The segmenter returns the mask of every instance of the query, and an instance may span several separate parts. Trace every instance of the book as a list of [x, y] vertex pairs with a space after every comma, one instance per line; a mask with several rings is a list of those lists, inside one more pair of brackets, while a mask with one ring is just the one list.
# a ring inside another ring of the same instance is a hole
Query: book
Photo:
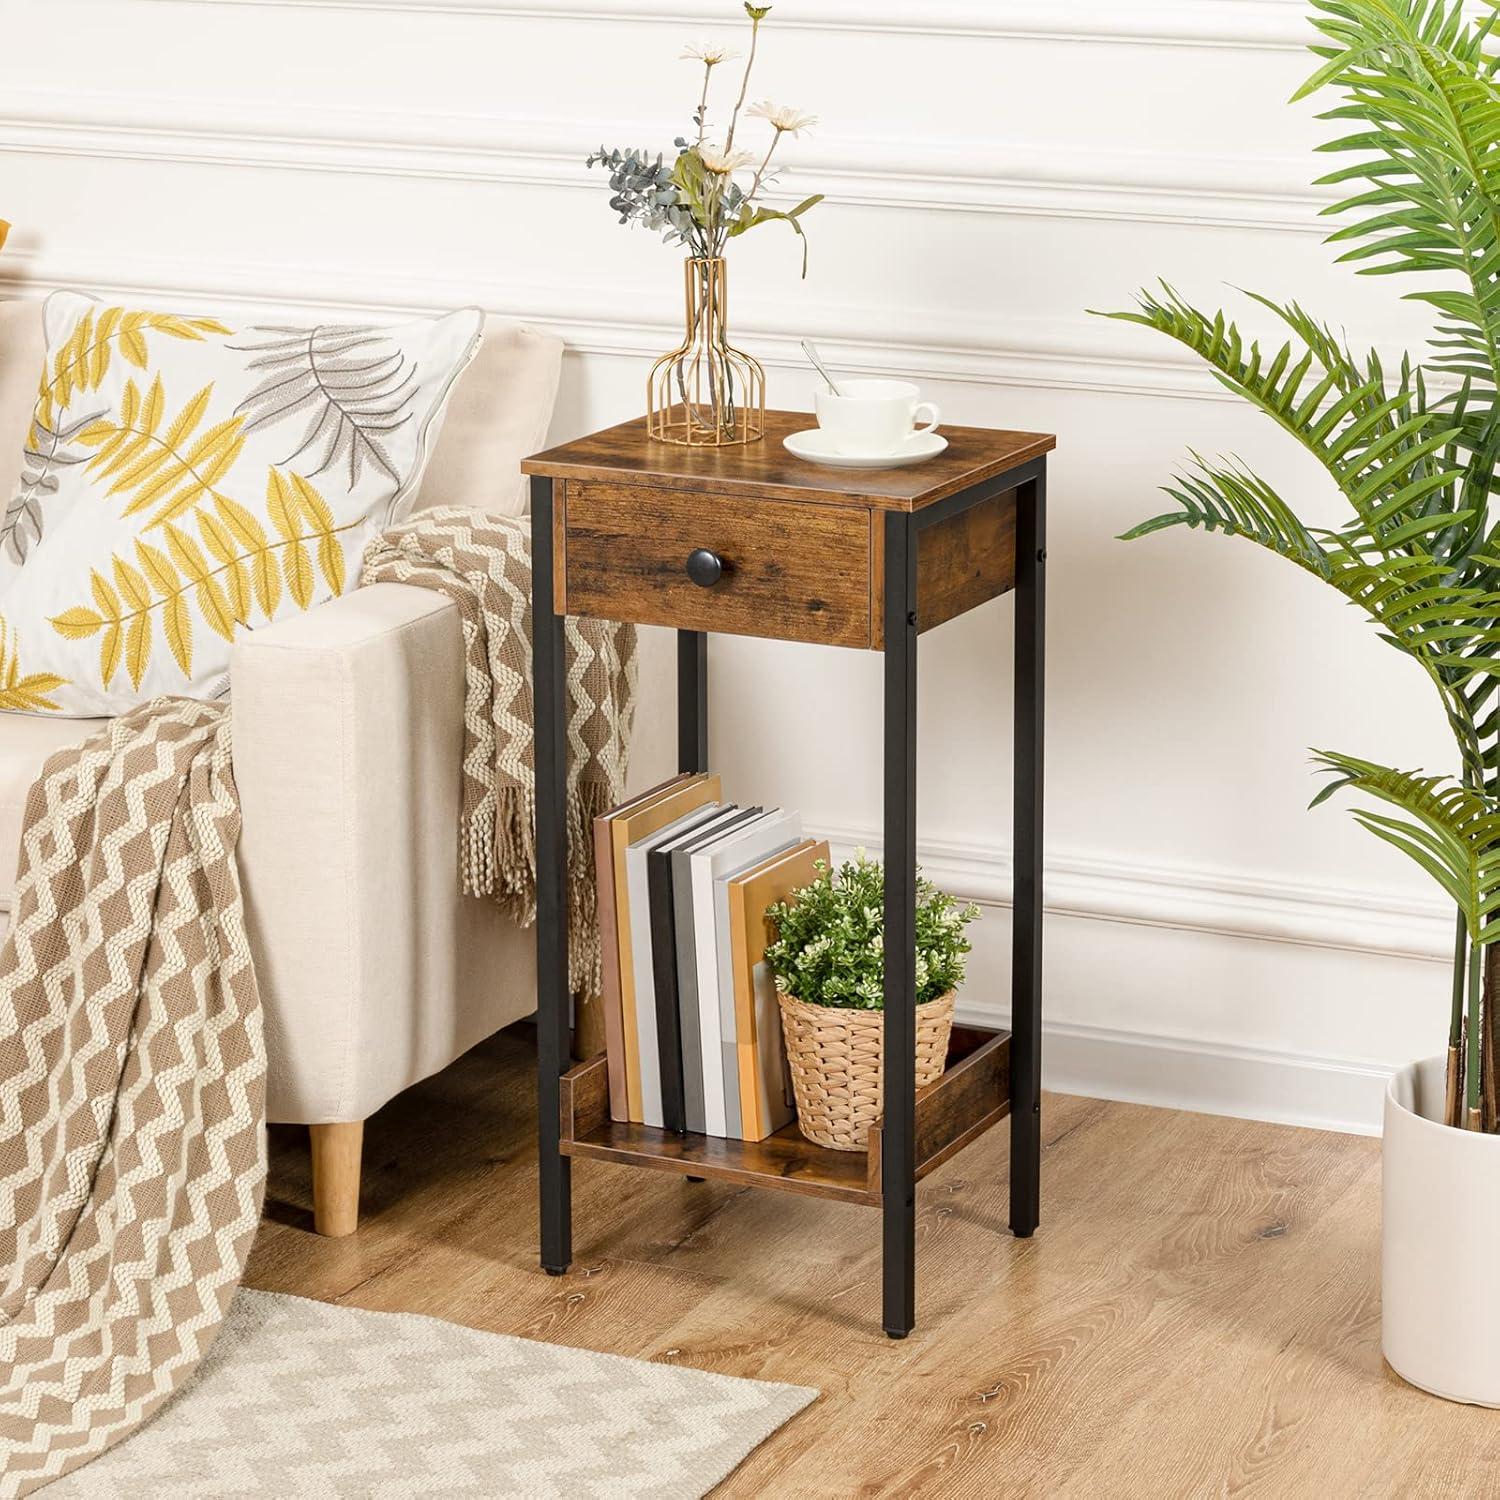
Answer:
[[[685, 1076], [680, 1015], [674, 906], [671, 870], [672, 852], [720, 827], [740, 810], [730, 804], [708, 804], [701, 820], [694, 813], [652, 839], [646, 857], [646, 880], [650, 922], [650, 939], [656, 1049], [660, 1075], [662, 1127], [680, 1134], [686, 1130]], [[638, 1013], [644, 1017], [646, 1008], [638, 1003]], [[643, 1071], [647, 1065], [643, 1048]]]
[[764, 915], [769, 907], [817, 879], [816, 860], [830, 861], [829, 844], [807, 839], [728, 880], [732, 979], [734, 993], [743, 1139], [759, 1141], [789, 1123], [795, 1114], [786, 1089], [786, 1060], [775, 980], [763, 956], [774, 931]]
[[702, 1050], [697, 988], [696, 946], [692, 904], [690, 854], [699, 846], [760, 815], [764, 808], [738, 808], [711, 832], [697, 831], [689, 843], [677, 845], [670, 853], [672, 884], [679, 1030], [683, 1061], [684, 1099], [687, 1131], [707, 1133], [702, 1062]]
[[[726, 1004], [721, 979], [727, 977], [727, 894], [723, 898], [722, 920], [717, 897], [722, 894], [722, 879], [801, 839], [799, 816], [774, 808], [690, 855], [700, 1043], [704, 1080], [706, 1133], [723, 1136], [738, 1136], [740, 1125], [738, 1063], [733, 1047], [733, 1014], [732, 995]], [[726, 950], [726, 961], [720, 965], [721, 942]]]
[[604, 814], [594, 820], [593, 836], [597, 891], [597, 910], [601, 949], [601, 1001], [606, 1038], [606, 1056], [611, 1120], [621, 1122], [628, 1120], [628, 1099], [625, 1080], [625, 1061], [620, 1019], [620, 983], [618, 942], [614, 893], [613, 866], [609, 816]]
[[685, 773], [633, 797], [594, 820], [594, 851], [601, 952], [601, 1006], [604, 1022], [611, 1119], [620, 1123], [629, 1119], [626, 1077], [626, 1060], [621, 1011], [621, 978], [615, 894], [615, 879], [611, 823], [614, 817], [632, 812], [691, 778]]
[[630, 844], [626, 852], [626, 894], [631, 934], [637, 1044], [641, 1098], [641, 1123], [657, 1128], [665, 1127], [662, 1061], [659, 1050], [652, 915], [649, 888], [649, 855], [656, 846], [673, 841], [712, 817], [722, 805], [713, 800], [682, 814], [660, 829], [653, 830]]
[[[668, 784], [629, 812], [618, 814], [611, 819], [611, 829], [621, 1001], [621, 1031], [624, 1050], [629, 1121], [643, 1124], [639, 1040], [636, 1009], [635, 964], [626, 869], [626, 851], [631, 843], [664, 827], [695, 807], [720, 800], [720, 777], [712, 774], [699, 774]], [[648, 993], [645, 1001], [654, 1007], [654, 998]]]
[[739, 1083], [738, 1021], [733, 990], [728, 882], [731, 877], [753, 867], [770, 854], [791, 848], [801, 840], [801, 815], [784, 811], [775, 819], [769, 819], [720, 861], [714, 878], [714, 913], [721, 1027], [721, 1056], [726, 1102], [726, 1123], [729, 1135], [743, 1138], [743, 1105]]

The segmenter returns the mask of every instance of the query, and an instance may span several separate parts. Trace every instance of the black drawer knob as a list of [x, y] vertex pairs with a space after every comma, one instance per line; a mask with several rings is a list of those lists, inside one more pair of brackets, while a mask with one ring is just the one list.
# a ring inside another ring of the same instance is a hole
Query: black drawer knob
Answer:
[[713, 587], [721, 578], [724, 570], [722, 560], [713, 552], [707, 549], [701, 548], [694, 550], [687, 559], [686, 571], [690, 579], [696, 584], [705, 588]]

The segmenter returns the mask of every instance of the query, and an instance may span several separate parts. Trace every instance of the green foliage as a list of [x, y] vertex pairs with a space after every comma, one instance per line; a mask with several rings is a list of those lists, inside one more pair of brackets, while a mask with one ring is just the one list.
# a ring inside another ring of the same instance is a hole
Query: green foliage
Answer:
[[728, 230], [728, 238], [735, 238], [763, 223], [778, 221], [787, 222], [802, 242], [802, 276], [806, 276], [808, 260], [808, 240], [799, 220], [802, 215], [824, 199], [824, 194], [813, 194], [786, 212], [762, 207], [753, 207], [748, 201], [743, 204], [737, 217]]
[[[777, 939], [766, 948], [766, 957], [780, 989], [806, 1002], [836, 1007], [879, 1010], [884, 1006], [884, 877], [882, 865], [857, 851], [855, 859], [843, 864], [835, 875], [824, 862], [818, 861], [819, 879], [797, 891], [791, 901], [773, 906], [765, 916], [777, 927]], [[970, 947], [964, 928], [979, 914], [976, 905], [962, 906], [919, 875], [917, 886], [916, 941], [916, 979], [918, 1004], [938, 998], [962, 984]]]
[[[1386, 642], [1416, 661], [1433, 684], [1457, 745], [1461, 785], [1337, 757], [1323, 759], [1337, 774], [1329, 789], [1350, 785], [1400, 807], [1404, 820], [1362, 812], [1359, 821], [1438, 878], [1463, 911], [1473, 941], [1487, 941], [1489, 887], [1478, 807], [1493, 807], [1500, 790], [1500, 542], [1489, 516], [1500, 438], [1500, 94], [1491, 37], [1498, 16], [1468, 21], [1458, 0], [1312, 0], [1321, 65], [1296, 96], [1334, 88], [1341, 101], [1320, 116], [1342, 132], [1320, 149], [1349, 159], [1319, 180], [1347, 194], [1325, 211], [1346, 221], [1328, 237], [1361, 274], [1408, 274], [1422, 283], [1405, 295], [1436, 310], [1427, 368], [1407, 357], [1391, 372], [1374, 352], [1361, 356], [1299, 305], [1249, 294], [1278, 320], [1285, 335], [1264, 348], [1223, 311], [1201, 312], [1168, 286], [1140, 293], [1136, 308], [1107, 315], [1153, 328], [1199, 356], [1222, 385], [1254, 404], [1321, 465], [1348, 509], [1348, 520], [1333, 528], [1310, 527], [1272, 487], [1237, 459], [1194, 460], [1165, 490], [1174, 506], [1124, 533], [1129, 540], [1180, 525], [1245, 538], [1323, 579], [1370, 618]], [[1451, 384], [1447, 395], [1431, 395], [1429, 370]]]
[[1494, 798], [1469, 790], [1447, 778], [1397, 770], [1334, 752], [1318, 752], [1316, 762], [1331, 778], [1314, 799], [1313, 806], [1345, 787], [1373, 797], [1397, 809], [1400, 817], [1356, 807], [1353, 815], [1362, 826], [1415, 861], [1444, 888], [1462, 912], [1470, 942], [1483, 945], [1500, 940], [1500, 806]]
[[[610, 204], [622, 224], [633, 224], [661, 234], [666, 242], [685, 244], [695, 258], [722, 257], [729, 241], [767, 223], [786, 222], [802, 242], [802, 276], [807, 274], [808, 244], [801, 218], [824, 198], [813, 194], [785, 211], [764, 206], [760, 195], [774, 185], [777, 174], [770, 164], [784, 134], [795, 136], [816, 121], [812, 116], [759, 103], [745, 113], [768, 120], [773, 132], [764, 153], [732, 150], [756, 55], [755, 41], [761, 24], [773, 7], [743, 4], [752, 29], [750, 50], [722, 148], [708, 143], [709, 98], [715, 70], [734, 54], [714, 45], [691, 48], [682, 55], [703, 64], [701, 96], [691, 117], [697, 138], [678, 137], [674, 142], [676, 154], [669, 162], [664, 152], [600, 147], [586, 158], [588, 167], [601, 166], [609, 172]], [[736, 179], [736, 172], [754, 168], [748, 187]]]

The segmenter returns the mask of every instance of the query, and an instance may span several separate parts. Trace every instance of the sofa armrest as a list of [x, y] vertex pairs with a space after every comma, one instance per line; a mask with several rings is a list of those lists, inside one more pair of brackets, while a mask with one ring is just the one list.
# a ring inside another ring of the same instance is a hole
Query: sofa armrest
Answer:
[[[444, 1065], [482, 1036], [531, 1009], [535, 968], [513, 923], [505, 937], [494, 905], [459, 895], [457, 857], [462, 755], [463, 659], [458, 611], [445, 596], [413, 586], [374, 584], [240, 638], [231, 659], [235, 773], [243, 812], [240, 858], [248, 925], [266, 1015], [271, 1119], [314, 1123], [363, 1119], [400, 1089]], [[494, 963], [496, 943], [512, 943], [522, 961], [515, 996], [496, 998], [504, 983], [477, 997], [463, 994], [469, 962]]]

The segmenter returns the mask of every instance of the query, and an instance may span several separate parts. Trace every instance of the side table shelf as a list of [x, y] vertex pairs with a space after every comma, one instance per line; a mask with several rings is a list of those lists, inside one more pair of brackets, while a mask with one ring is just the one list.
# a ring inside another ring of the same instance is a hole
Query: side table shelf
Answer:
[[[794, 1121], [761, 1142], [671, 1132], [637, 1124], [614, 1122], [608, 1116], [607, 1062], [602, 1054], [570, 1070], [562, 1079], [560, 1131], [562, 1153], [574, 1157], [583, 1157], [874, 1206], [882, 1204], [881, 1125], [872, 1128], [866, 1152], [832, 1150], [804, 1138]], [[955, 1025], [945, 1074], [917, 1093], [915, 1114], [916, 1180], [921, 1179], [1010, 1112], [1010, 1040], [1009, 1033]]]

